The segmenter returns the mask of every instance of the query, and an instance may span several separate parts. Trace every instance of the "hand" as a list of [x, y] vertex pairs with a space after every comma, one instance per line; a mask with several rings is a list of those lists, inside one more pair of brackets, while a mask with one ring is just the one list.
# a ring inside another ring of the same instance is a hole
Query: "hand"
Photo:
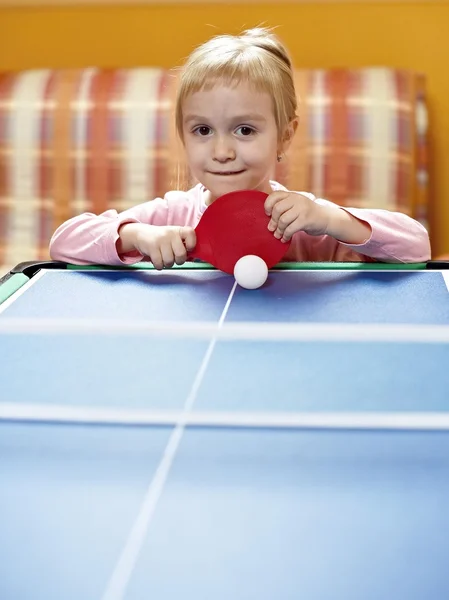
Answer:
[[265, 202], [265, 211], [271, 218], [267, 228], [274, 233], [274, 236], [284, 242], [288, 242], [297, 231], [304, 231], [310, 235], [322, 235], [327, 233], [330, 216], [330, 212], [328, 208], [315, 202], [302, 194], [294, 192], [281, 191], [277, 191], [270, 194]]
[[195, 231], [192, 227], [168, 226], [158, 226], [136, 223], [129, 223], [122, 226], [119, 231], [121, 244], [118, 248], [119, 253], [123, 254], [132, 250], [136, 250], [141, 254], [149, 258], [157, 270], [161, 270], [165, 267], [171, 268], [175, 263], [179, 265], [183, 264], [187, 259], [187, 252], [193, 250], [196, 244], [196, 236]]

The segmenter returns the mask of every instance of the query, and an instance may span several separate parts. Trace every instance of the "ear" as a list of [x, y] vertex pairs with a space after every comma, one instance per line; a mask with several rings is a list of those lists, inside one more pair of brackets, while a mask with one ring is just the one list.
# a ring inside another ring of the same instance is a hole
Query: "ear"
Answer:
[[285, 153], [288, 149], [292, 141], [298, 126], [299, 119], [298, 117], [294, 117], [285, 128], [284, 134], [282, 138], [281, 149], [281, 154]]

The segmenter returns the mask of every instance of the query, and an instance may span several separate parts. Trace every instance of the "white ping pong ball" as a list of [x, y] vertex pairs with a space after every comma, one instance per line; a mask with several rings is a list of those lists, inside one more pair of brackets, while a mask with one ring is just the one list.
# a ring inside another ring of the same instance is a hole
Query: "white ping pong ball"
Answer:
[[235, 279], [240, 286], [246, 289], [256, 289], [262, 286], [266, 282], [268, 275], [268, 267], [264, 260], [255, 255], [245, 255], [236, 262], [234, 269], [234, 275]]

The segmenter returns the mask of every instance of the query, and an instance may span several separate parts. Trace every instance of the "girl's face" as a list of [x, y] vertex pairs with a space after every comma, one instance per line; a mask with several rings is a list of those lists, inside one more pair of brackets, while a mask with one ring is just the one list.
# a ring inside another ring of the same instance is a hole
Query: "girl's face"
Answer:
[[272, 191], [269, 182], [274, 176], [279, 146], [277, 129], [274, 116], [272, 100], [268, 93], [255, 91], [247, 83], [241, 83], [236, 87], [227, 87], [218, 84], [210, 90], [193, 93], [185, 99], [183, 106], [183, 131], [185, 148], [189, 165], [194, 177], [203, 184], [209, 192], [208, 204], [227, 192], [245, 189], [255, 189], [268, 193]]

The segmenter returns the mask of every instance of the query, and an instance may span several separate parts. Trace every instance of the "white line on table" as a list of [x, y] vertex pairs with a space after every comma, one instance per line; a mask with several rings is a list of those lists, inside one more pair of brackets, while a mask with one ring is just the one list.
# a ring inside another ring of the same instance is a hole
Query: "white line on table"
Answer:
[[0, 319], [0, 334], [32, 335], [81, 335], [92, 334], [110, 336], [156, 336], [194, 339], [239, 340], [296, 341], [371, 342], [388, 342], [445, 343], [449, 342], [449, 324], [334, 323], [310, 322], [305, 323], [275, 322], [203, 322], [199, 321], [172, 322], [138, 320], [92, 319], [14, 318]]
[[[130, 532], [103, 596], [103, 600], [121, 600], [124, 596], [127, 587], [138, 559], [139, 554], [145, 540], [146, 535], [161, 495], [184, 431], [186, 418], [192, 410], [194, 403], [216, 343], [216, 338], [212, 338], [185, 403], [183, 410], [179, 415], [180, 419], [170, 437], [161, 460], [153, 478], [150, 483], [139, 512]], [[221, 327], [225, 319], [237, 285], [235, 283], [230, 293], [217, 326]]]
[[[0, 421], [94, 425], [133, 426], [168, 426], [184, 428], [188, 426], [201, 427], [261, 428], [334, 429], [441, 430], [449, 430], [449, 412], [298, 412], [214, 411], [158, 410], [142, 409], [126, 409], [53, 405], [39, 405], [2, 402], [0, 406]], [[189, 406], [193, 402], [202, 378], [206, 364], [206, 359], [189, 396]], [[210, 359], [210, 352], [204, 358]]]

